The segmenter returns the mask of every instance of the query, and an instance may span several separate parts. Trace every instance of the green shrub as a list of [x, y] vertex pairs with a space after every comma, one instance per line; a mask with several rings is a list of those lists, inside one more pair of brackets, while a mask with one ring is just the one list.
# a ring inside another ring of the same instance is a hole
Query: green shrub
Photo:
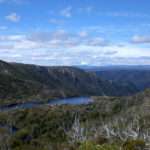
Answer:
[[97, 150], [96, 147], [96, 145], [89, 141], [85, 141], [87, 142], [82, 143], [80, 147], [79, 146], [79, 150]]
[[84, 142], [79, 148], [79, 150], [120, 150], [119, 146], [115, 144], [109, 144], [97, 145], [91, 142], [87, 141], [88, 142]]
[[16, 136], [15, 134], [16, 138], [20, 139], [24, 139], [29, 136], [29, 131], [28, 130], [24, 128], [24, 129], [19, 130], [16, 134]]
[[123, 145], [123, 150], [143, 150], [145, 147], [145, 142], [142, 140], [130, 140], [126, 141]]
[[119, 146], [115, 144], [105, 144], [103, 145], [98, 145], [96, 146], [96, 150], [120, 150]]
[[96, 137], [98, 138], [93, 139], [94, 141], [94, 143], [102, 145], [103, 144], [108, 143], [108, 139], [105, 138], [101, 136]]
[[18, 131], [18, 133], [17, 131], [15, 135], [11, 137], [10, 144], [11, 142], [11, 147], [14, 149], [21, 149], [19, 148], [23, 145], [24, 141], [26, 144], [27, 140], [27, 138], [29, 142], [28, 136], [29, 138], [29, 131], [26, 129], [22, 129]]

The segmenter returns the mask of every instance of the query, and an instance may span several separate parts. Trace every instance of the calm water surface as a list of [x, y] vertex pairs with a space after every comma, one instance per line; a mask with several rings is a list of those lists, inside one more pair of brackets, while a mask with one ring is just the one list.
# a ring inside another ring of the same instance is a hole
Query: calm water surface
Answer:
[[93, 100], [91, 98], [87, 97], [76, 97], [72, 98], [67, 98], [61, 99], [49, 100], [47, 104], [43, 103], [31, 102], [16, 104], [14, 104], [6, 106], [0, 106], [0, 111], [8, 111], [18, 109], [28, 109], [32, 108], [39, 107], [47, 105], [51, 106], [56, 105], [66, 105], [64, 104], [71, 105], [77, 105], [86, 104], [84, 105], [91, 103]]

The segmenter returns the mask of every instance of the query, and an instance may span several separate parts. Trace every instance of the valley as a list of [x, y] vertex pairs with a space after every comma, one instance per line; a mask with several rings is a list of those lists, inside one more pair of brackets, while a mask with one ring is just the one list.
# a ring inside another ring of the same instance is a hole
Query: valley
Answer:
[[142, 92], [133, 96], [125, 97], [112, 97], [100, 96], [92, 97], [94, 101], [86, 105], [62, 105], [49, 107], [49, 106], [26, 109], [17, 109], [0, 113], [0, 122], [1, 126], [0, 135], [0, 145], [1, 149], [5, 149], [8, 147], [15, 150], [19, 149], [24, 150], [28, 149], [47, 150], [47, 149], [54, 150], [66, 149], [73, 150], [87, 150], [86, 146], [88, 146], [90, 150], [95, 150], [96, 147], [99, 150], [107, 150], [111, 149], [118, 150], [121, 148], [124, 150], [137, 150], [136, 147], [141, 150], [149, 149], [150, 137], [150, 111], [149, 113], [150, 105], [150, 90], [146, 90], [145, 92]]
[[150, 0], [0, 0], [0, 150], [150, 150]]
[[74, 67], [48, 67], [33, 65], [10, 63], [2, 61], [0, 63], [0, 149], [5, 150], [34, 150], [61, 150], [75, 150], [145, 150], [150, 148], [150, 97], [149, 70], [144, 68], [139, 70], [135, 69], [116, 69], [116, 67], [112, 69], [89, 69]]
[[132, 84], [127, 87], [122, 84], [119, 84], [115, 82], [113, 83], [98, 75], [94, 72], [87, 72], [81, 69], [74, 67], [46, 67], [42, 66], [32, 65], [13, 63], [8, 63], [0, 60], [0, 104], [4, 104], [23, 103], [27, 101], [32, 101], [36, 98], [36, 101], [42, 101], [46, 102], [50, 99], [53, 99], [69, 97], [92, 96], [97, 96], [95, 95], [104, 96], [102, 95], [111, 96], [125, 96], [134, 94], [140, 91]]

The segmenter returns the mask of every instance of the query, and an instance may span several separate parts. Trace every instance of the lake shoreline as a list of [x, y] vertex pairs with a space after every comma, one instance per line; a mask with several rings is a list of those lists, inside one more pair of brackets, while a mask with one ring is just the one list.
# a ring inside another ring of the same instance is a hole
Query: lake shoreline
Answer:
[[78, 105], [85, 104], [85, 105], [93, 102], [93, 99], [91, 97], [87, 97], [83, 96], [81, 97], [75, 97], [63, 98], [51, 99], [45, 102], [43, 101], [38, 101], [34, 100], [20, 103], [14, 103], [6, 105], [1, 105], [0, 108], [0, 112], [12, 110], [21, 109], [29, 109], [37, 107], [49, 106], [64, 105]]

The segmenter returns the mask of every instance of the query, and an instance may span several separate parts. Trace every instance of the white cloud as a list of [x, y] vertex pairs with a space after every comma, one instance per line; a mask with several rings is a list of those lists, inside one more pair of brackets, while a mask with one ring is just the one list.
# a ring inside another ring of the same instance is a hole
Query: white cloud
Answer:
[[90, 37], [86, 31], [82, 31], [78, 33], [69, 33], [63, 30], [56, 30], [58, 31], [50, 32], [39, 32], [33, 33], [27, 37], [28, 40], [34, 42], [40, 43], [46, 45], [48, 45], [50, 47], [72, 47], [76, 46], [81, 45], [96, 46], [107, 46], [109, 43], [104, 39], [100, 37]]
[[0, 46], [0, 50], [10, 50], [14, 48], [14, 46], [10, 44], [3, 44], [1, 45]]
[[121, 12], [123, 11], [119, 12], [120, 11], [116, 12], [99, 12], [99, 15], [103, 16], [114, 17], [125, 17], [136, 18], [134, 17], [139, 18], [150, 18], [149, 14], [143, 13], [129, 12]]
[[0, 35], [0, 43], [3, 42], [13, 42], [20, 41], [25, 38], [25, 35]]
[[131, 40], [132, 43], [139, 44], [150, 43], [150, 36], [136, 36], [138, 35], [134, 36]]
[[[77, 33], [69, 33], [63, 30], [58, 30], [53, 32], [41, 32], [33, 33], [30, 35], [0, 35], [0, 58], [5, 60], [22, 62], [27, 63], [37, 63], [43, 65], [78, 65], [83, 64], [102, 65], [114, 63], [115, 64], [128, 62], [131, 64], [137, 63], [137, 61], [144, 64], [150, 63], [148, 59], [150, 56], [150, 52], [148, 48], [138, 48], [134, 45], [127, 43], [120, 46], [119, 44], [111, 44], [107, 43], [105, 39], [101, 37], [93, 36], [89, 36], [91, 35], [85, 36], [84, 30], [82, 34]], [[144, 62], [145, 59], [145, 63]]]
[[60, 11], [60, 14], [65, 17], [68, 18], [72, 17], [72, 8], [73, 7], [69, 6]]
[[17, 13], [13, 12], [14, 13], [11, 13], [5, 17], [6, 19], [12, 22], [19, 22], [21, 18]]
[[95, 37], [93, 38], [87, 41], [89, 42], [87, 44], [91, 46], [107, 46], [108, 44], [108, 42], [103, 38], [99, 37]]
[[85, 31], [80, 31], [79, 34], [80, 37], [84, 38], [88, 36], [88, 33]]

